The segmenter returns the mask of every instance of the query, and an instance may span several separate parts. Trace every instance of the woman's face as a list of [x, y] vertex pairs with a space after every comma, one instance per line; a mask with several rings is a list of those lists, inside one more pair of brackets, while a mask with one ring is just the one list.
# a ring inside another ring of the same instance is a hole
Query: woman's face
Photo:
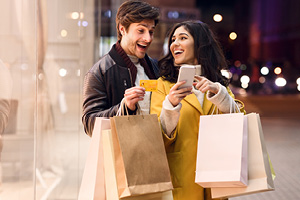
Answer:
[[177, 28], [172, 36], [171, 41], [170, 50], [174, 58], [174, 64], [176, 65], [189, 64], [194, 65], [198, 64], [195, 56], [194, 47], [194, 39], [190, 33], [182, 26]]

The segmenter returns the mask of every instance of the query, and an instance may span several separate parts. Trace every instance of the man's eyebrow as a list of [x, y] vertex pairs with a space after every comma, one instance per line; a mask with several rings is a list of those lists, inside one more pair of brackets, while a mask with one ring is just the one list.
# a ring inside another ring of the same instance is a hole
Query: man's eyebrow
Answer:
[[155, 26], [154, 25], [149, 27], [147, 24], [140, 23], [139, 25], [138, 23], [138, 26], [142, 26], [148, 28], [149, 28], [152, 29], [150, 28], [155, 29]]

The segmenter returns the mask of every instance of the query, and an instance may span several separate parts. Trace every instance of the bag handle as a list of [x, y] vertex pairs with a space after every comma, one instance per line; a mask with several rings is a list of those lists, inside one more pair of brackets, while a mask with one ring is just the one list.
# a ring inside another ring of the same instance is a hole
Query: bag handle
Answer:
[[[230, 114], [233, 113], [235, 113], [236, 109], [237, 110], [239, 114], [241, 112], [238, 105], [234, 100], [232, 97], [231, 100], [234, 101], [230, 103]], [[214, 104], [214, 109], [213, 107], [212, 114], [211, 114], [212, 116], [217, 106]], [[217, 111], [216, 114], [219, 114], [219, 110], [217, 107]], [[234, 107], [232, 106], [234, 103]]]
[[[126, 115], [129, 116], [128, 108], [125, 102], [125, 99], [123, 98], [120, 103], [120, 106], [116, 114], [116, 116], [125, 116], [125, 111], [126, 109]], [[136, 102], [137, 109], [137, 113], [141, 114], [144, 119], [144, 116], [142, 112], [141, 111], [140, 105], [137, 103]], [[124, 109], [125, 107], [125, 110]]]

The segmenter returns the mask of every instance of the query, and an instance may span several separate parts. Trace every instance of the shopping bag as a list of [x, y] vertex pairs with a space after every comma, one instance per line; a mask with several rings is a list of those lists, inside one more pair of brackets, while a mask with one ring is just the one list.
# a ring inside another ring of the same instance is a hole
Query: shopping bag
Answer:
[[117, 116], [110, 118], [115, 158], [116, 176], [117, 181], [119, 198], [122, 198], [130, 196], [135, 196], [166, 191], [173, 189], [169, 168], [158, 118], [156, 114], [149, 114], [145, 115], [139, 115]]
[[239, 196], [243, 195], [250, 194], [267, 191], [271, 191], [275, 189], [272, 174], [275, 178], [274, 170], [272, 173], [272, 168], [270, 160], [268, 155], [266, 146], [264, 140], [263, 132], [260, 119], [259, 114], [253, 113], [249, 113], [251, 114], [247, 114], [248, 118], [248, 146], [249, 144], [248, 153], [248, 167], [249, 171], [248, 176], [248, 186], [244, 188], [212, 188], [211, 190], [213, 198], [218, 198]]
[[87, 156], [85, 165], [78, 197], [78, 200], [106, 200], [105, 195], [104, 173], [103, 152], [101, 135], [101, 131], [106, 129], [110, 129], [110, 121], [108, 118], [96, 117], [95, 123], [93, 132]]
[[[106, 187], [105, 186], [106, 192], [106, 200], [119, 200], [117, 184], [115, 168], [114, 152], [112, 139], [111, 130], [103, 130], [102, 133], [103, 148], [104, 160], [105, 183]], [[121, 199], [128, 200], [173, 200], [172, 190], [170, 190], [165, 192], [153, 193], [144, 195], [127, 197]]]
[[248, 178], [247, 165], [247, 117], [242, 113], [233, 113], [229, 114], [224, 114], [200, 116], [199, 130], [197, 152], [196, 171], [195, 182], [204, 188], [219, 187], [246, 187]]

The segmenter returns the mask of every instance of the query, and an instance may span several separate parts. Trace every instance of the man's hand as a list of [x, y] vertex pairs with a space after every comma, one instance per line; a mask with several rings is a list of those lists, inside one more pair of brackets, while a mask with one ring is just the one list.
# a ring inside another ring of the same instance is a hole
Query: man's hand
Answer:
[[126, 106], [131, 110], [134, 111], [136, 108], [136, 104], [138, 101], [142, 101], [144, 98], [145, 93], [145, 89], [144, 88], [139, 86], [135, 86], [135, 87], [130, 88], [126, 90], [125, 91], [124, 97]]

